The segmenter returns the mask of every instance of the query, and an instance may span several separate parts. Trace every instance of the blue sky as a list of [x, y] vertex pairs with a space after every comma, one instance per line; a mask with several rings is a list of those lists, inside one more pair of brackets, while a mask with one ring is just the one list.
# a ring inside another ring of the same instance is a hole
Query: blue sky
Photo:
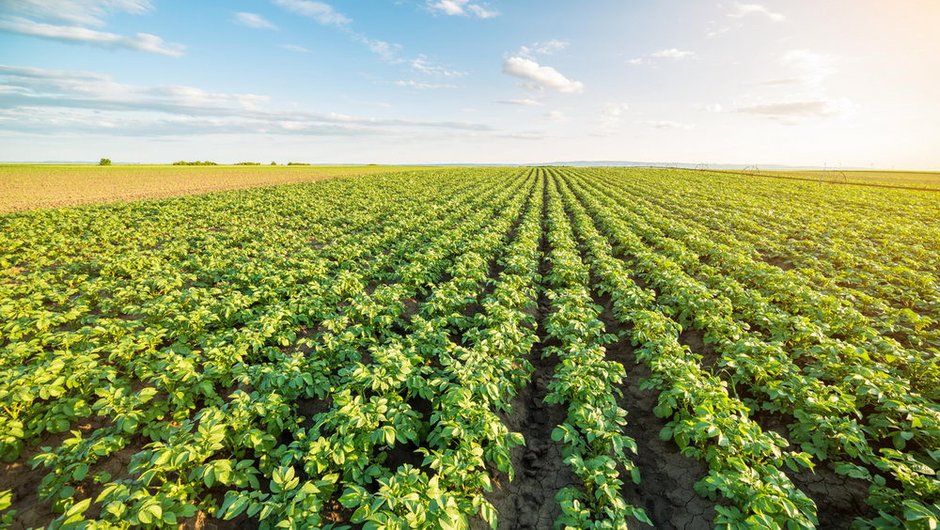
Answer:
[[302, 0], [173, 2], [153, 0], [0, 0], [0, 160], [94, 160], [105, 155], [119, 162], [165, 162], [182, 159], [387, 163], [475, 162], [516, 163], [568, 160], [627, 160], [699, 163], [780, 164], [940, 169], [940, 99], [935, 94], [940, 78], [940, 2], [929, 0], [728, 1], [636, 0], [569, 2], [554, 0]]

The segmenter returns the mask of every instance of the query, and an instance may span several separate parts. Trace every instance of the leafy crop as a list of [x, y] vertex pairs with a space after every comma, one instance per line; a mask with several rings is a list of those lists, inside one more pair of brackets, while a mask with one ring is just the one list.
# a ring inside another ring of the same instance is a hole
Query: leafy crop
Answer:
[[[935, 528], [940, 520], [940, 294], [940, 206], [916, 192], [840, 187], [687, 171], [477, 168], [411, 171], [162, 200], [10, 214], [0, 218], [0, 457], [8, 464], [0, 478], [0, 527], [22, 524], [58, 528], [167, 528], [208, 520], [220, 527], [250, 524], [265, 528], [461, 529], [507, 521], [500, 495], [521, 473], [543, 479], [521, 454], [522, 446], [555, 443], [574, 482], [556, 493], [556, 528], [618, 528], [661, 521], [630, 493], [644, 488], [649, 443], [702, 462], [693, 493], [712, 501], [716, 528], [810, 528], [827, 524], [835, 505], [805, 484], [815, 473], [861, 487], [849, 518], [859, 528]], [[564, 416], [537, 441], [514, 431], [517, 397], [534, 384], [533, 356], [553, 367], [544, 402]], [[664, 428], [638, 430], [628, 383], [656, 396], [651, 409]], [[646, 373], [611, 354], [625, 344]]]

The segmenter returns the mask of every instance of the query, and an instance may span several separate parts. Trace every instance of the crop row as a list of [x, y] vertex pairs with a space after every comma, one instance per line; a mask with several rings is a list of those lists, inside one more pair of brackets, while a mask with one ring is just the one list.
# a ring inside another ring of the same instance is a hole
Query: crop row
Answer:
[[[554, 493], [559, 511], [556, 528], [623, 528], [640, 523], [659, 525], [654, 512], [627, 500], [631, 491], [652, 488], [639, 473], [653, 434], [637, 429], [627, 386], [655, 395], [663, 447], [701, 462], [694, 492], [713, 503], [716, 528], [814, 528], [854, 517], [856, 526], [930, 528], [940, 522], [940, 414], [935, 242], [927, 240], [933, 208], [916, 197], [869, 205], [882, 191], [841, 192], [837, 201], [809, 185], [672, 171], [478, 168], [410, 172], [174, 199], [0, 216], [0, 458], [7, 461], [0, 490], [0, 525], [107, 528], [168, 527], [208, 520], [221, 527], [405, 529], [508, 525], [512, 514], [497, 513], [495, 497], [522, 471], [529, 481], [549, 480], [520, 451], [554, 444], [574, 482]], [[817, 490], [804, 487], [815, 473], [864, 485], [855, 509], [840, 512]], [[521, 396], [532, 396], [543, 380], [547, 430], [513, 420]], [[825, 217], [811, 222], [796, 193]], [[893, 232], [888, 216], [907, 212], [909, 219]]]

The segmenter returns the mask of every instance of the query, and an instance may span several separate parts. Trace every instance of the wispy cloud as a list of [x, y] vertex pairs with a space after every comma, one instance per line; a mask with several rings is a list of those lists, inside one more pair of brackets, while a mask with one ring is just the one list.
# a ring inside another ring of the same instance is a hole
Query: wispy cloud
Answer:
[[599, 110], [600, 118], [598, 122], [601, 128], [591, 133], [592, 136], [607, 137], [616, 134], [620, 132], [623, 119], [631, 109], [628, 104], [620, 102], [608, 102]]
[[657, 51], [652, 53], [650, 57], [658, 58], [662, 58], [676, 60], [680, 60], [692, 57], [696, 54], [691, 51], [674, 48], [670, 48]]
[[545, 114], [545, 117], [553, 121], [563, 121], [567, 118], [564, 112], [557, 110], [551, 110]]
[[627, 61], [628, 64], [633, 65], [642, 65], [656, 62], [657, 59], [665, 59], [677, 61], [686, 59], [696, 56], [695, 52], [687, 50], [683, 50], [676, 48], [670, 48], [666, 49], [658, 50], [646, 56], [633, 58]]
[[353, 32], [351, 35], [354, 40], [364, 45], [374, 54], [378, 56], [384, 61], [392, 63], [397, 63], [402, 62], [398, 54], [401, 46], [398, 44], [376, 39], [370, 38], [362, 34]]
[[184, 45], [165, 42], [160, 36], [143, 32], [132, 35], [125, 35], [101, 30], [106, 24], [106, 18], [116, 12], [138, 15], [144, 14], [154, 9], [148, 0], [76, 0], [57, 2], [46, 0], [0, 0], [0, 31], [64, 42], [83, 44], [112, 49], [124, 49], [170, 56], [182, 56], [186, 50]]
[[780, 22], [785, 20], [786, 16], [778, 12], [773, 11], [761, 4], [753, 3], [735, 3], [727, 16], [733, 18], [743, 18], [752, 15], [758, 15], [763, 16], [775, 22]]
[[3, 0], [0, 4], [3, 10], [18, 14], [29, 18], [62, 22], [74, 25], [100, 27], [105, 26], [105, 19], [114, 12], [122, 12], [137, 15], [142, 15], [153, 10], [153, 6], [149, 0], [75, 0], [61, 1], [39, 0]]
[[537, 42], [521, 47], [518, 55], [528, 57], [532, 57], [536, 55], [551, 55], [567, 49], [570, 44], [567, 40], [554, 39], [542, 42]]
[[448, 68], [430, 61], [425, 55], [420, 55], [409, 62], [412, 69], [423, 74], [439, 76], [451, 78], [464, 76], [468, 73], [462, 71], [454, 70]]
[[409, 88], [417, 90], [431, 90], [436, 89], [457, 88], [457, 86], [452, 84], [443, 84], [427, 83], [414, 80], [398, 80], [393, 82], [394, 85], [404, 88]]
[[329, 4], [314, 0], [272, 0], [273, 4], [295, 14], [311, 19], [322, 25], [336, 27], [354, 41], [364, 45], [369, 51], [378, 56], [384, 61], [392, 63], [402, 62], [398, 55], [401, 45], [386, 41], [372, 38], [351, 28], [352, 20], [351, 18], [339, 12]]
[[[49, 133], [63, 132], [63, 124], [78, 127], [78, 116], [90, 121], [80, 126], [82, 130], [99, 129], [103, 132], [123, 131], [122, 126], [134, 132], [147, 130], [146, 123], [153, 124], [153, 131], [163, 131], [167, 134], [186, 135], [204, 131], [207, 126], [218, 127], [218, 132], [257, 132], [300, 134], [386, 134], [396, 130], [443, 129], [466, 131], [492, 131], [490, 127], [482, 124], [450, 121], [423, 121], [396, 119], [382, 119], [298, 110], [283, 111], [269, 108], [270, 98], [265, 95], [211, 92], [188, 86], [140, 86], [118, 83], [108, 76], [90, 72], [75, 72], [0, 65], [0, 82], [6, 89], [0, 93], [0, 112], [5, 116], [32, 116], [26, 124], [10, 119], [8, 127], [20, 130], [45, 131]], [[64, 119], [66, 115], [77, 117], [74, 123]], [[187, 123], [200, 125], [188, 129]], [[232, 127], [229, 131], [219, 124]]]
[[503, 100], [498, 101], [498, 103], [510, 105], [526, 106], [533, 107], [542, 105], [542, 103], [534, 99], [528, 98], [521, 98], [517, 99], [513, 99]]
[[277, 26], [260, 15], [254, 13], [244, 12], [236, 12], [233, 17], [234, 23], [244, 26], [256, 29], [277, 30]]
[[467, 0], [428, 0], [427, 4], [428, 8], [435, 12], [439, 12], [451, 16], [471, 16], [483, 19], [493, 18], [499, 16], [499, 12], [488, 7], [484, 4]]
[[185, 52], [186, 47], [180, 44], [168, 43], [158, 36], [147, 33], [138, 33], [134, 35], [124, 35], [76, 26], [59, 25], [39, 22], [19, 17], [0, 19], [0, 31], [3, 31], [64, 42], [77, 43], [113, 49], [125, 49], [175, 57], [182, 56]]
[[341, 26], [345, 26], [351, 23], [351, 19], [345, 15], [337, 11], [330, 5], [323, 2], [312, 0], [272, 0], [273, 4], [286, 10], [313, 20], [322, 25]]
[[552, 67], [541, 65], [532, 59], [520, 56], [512, 56], [504, 60], [502, 71], [506, 74], [530, 81], [537, 87], [541, 89], [549, 89], [568, 94], [578, 94], [583, 92], [585, 86], [582, 82], [569, 79]]
[[629, 104], [623, 103], [619, 103], [609, 102], [602, 109], [601, 114], [609, 124], [618, 124], [622, 116], [630, 110]]
[[844, 99], [827, 99], [770, 101], [738, 105], [735, 110], [740, 113], [750, 114], [780, 120], [786, 123], [794, 123], [801, 119], [812, 118], [824, 118], [838, 116], [848, 113], [851, 109], [851, 103]]

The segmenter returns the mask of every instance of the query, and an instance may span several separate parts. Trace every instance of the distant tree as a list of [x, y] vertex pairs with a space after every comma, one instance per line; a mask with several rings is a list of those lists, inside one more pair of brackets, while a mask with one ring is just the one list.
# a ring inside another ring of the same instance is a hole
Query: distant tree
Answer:
[[270, 165], [272, 166], [276, 166], [278, 164], [274, 161], [272, 161]]
[[98, 165], [101, 166], [110, 166], [112, 163], [111, 159], [107, 158], [101, 158]]
[[287, 165], [290, 166], [307, 166], [311, 165], [309, 163], [295, 162], [288, 162]]

